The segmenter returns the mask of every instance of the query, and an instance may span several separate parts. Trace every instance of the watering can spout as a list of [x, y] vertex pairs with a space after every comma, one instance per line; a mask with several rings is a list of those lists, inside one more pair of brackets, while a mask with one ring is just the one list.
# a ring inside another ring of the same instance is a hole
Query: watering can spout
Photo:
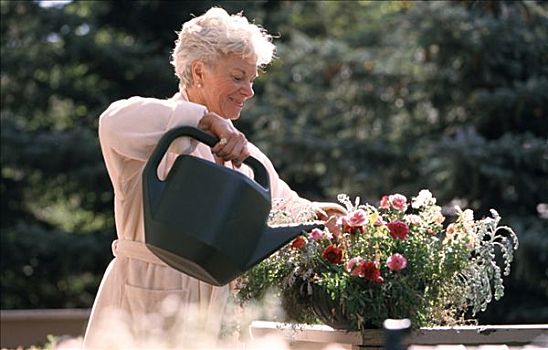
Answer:
[[292, 240], [304, 232], [308, 232], [316, 228], [324, 229], [324, 224], [319, 222], [311, 222], [305, 224], [277, 226], [273, 227], [267, 226], [267, 227], [261, 236], [260, 240], [257, 245], [257, 248], [247, 264], [246, 269], [249, 269], [268, 257]]

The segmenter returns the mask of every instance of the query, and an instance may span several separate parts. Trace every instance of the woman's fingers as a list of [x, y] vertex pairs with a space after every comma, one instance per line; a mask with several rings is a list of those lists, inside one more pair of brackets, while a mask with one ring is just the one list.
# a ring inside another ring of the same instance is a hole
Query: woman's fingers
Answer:
[[231, 161], [237, 166], [241, 165], [244, 159], [249, 155], [249, 151], [247, 148], [247, 141], [244, 136], [240, 133], [232, 136], [226, 137], [227, 141], [226, 143], [220, 142], [211, 150], [217, 156], [227, 161]]
[[338, 236], [341, 234], [341, 231], [338, 224], [337, 223], [337, 219], [335, 216], [331, 216], [325, 223], [325, 227], [328, 228], [329, 231], [335, 235]]
[[198, 125], [199, 127], [212, 133], [219, 138], [219, 142], [211, 149], [214, 155], [226, 161], [232, 161], [235, 166], [239, 167], [245, 158], [249, 157], [249, 151], [245, 135], [235, 128], [232, 123], [214, 113], [206, 113]]
[[233, 159], [232, 158], [233, 165], [239, 168], [244, 160], [250, 155], [249, 150], [247, 146], [247, 140], [245, 140], [245, 142], [235, 147], [233, 154], [237, 157]]
[[338, 217], [340, 216], [344, 216], [348, 214], [346, 208], [345, 208], [341, 205], [337, 203], [325, 202], [315, 202], [316, 206], [322, 209], [325, 214], [329, 217], [334, 216]]

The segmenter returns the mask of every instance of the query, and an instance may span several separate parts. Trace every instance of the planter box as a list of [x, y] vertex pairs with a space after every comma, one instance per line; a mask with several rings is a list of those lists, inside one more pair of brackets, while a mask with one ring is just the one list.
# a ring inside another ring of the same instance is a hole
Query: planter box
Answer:
[[1, 332], [0, 343], [0, 348], [15, 348], [20, 347], [27, 348], [33, 345], [43, 345], [47, 340], [47, 335], [76, 337], [83, 336], [90, 313], [90, 309], [38, 309], [34, 310], [0, 310], [0, 328]]
[[[488, 345], [499, 345], [506, 349], [512, 348], [521, 349], [527, 345], [531, 348], [548, 348], [548, 324], [540, 325], [515, 325], [493, 326], [469, 326], [425, 328], [412, 332], [404, 338], [402, 343], [412, 349], [432, 349], [440, 345], [459, 345], [458, 349], [469, 348], [476, 348]], [[291, 344], [291, 348], [300, 350], [309, 349], [321, 350], [328, 348], [330, 344], [336, 344], [345, 349], [353, 350], [382, 349], [384, 345], [384, 332], [381, 328], [364, 331], [363, 338], [359, 332], [350, 332], [335, 330], [328, 326], [322, 325], [292, 325], [274, 322], [254, 321], [250, 327], [251, 337], [256, 338], [272, 335], [283, 338]]]

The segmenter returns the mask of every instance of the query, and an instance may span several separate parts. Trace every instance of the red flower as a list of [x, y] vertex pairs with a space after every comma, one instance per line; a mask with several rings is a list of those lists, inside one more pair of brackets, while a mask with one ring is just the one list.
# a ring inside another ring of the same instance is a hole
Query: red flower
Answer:
[[361, 270], [360, 278], [363, 274], [363, 278], [370, 281], [381, 284], [384, 281], [380, 274], [379, 262], [369, 261], [365, 261], [361, 266], [362, 272]]
[[297, 236], [299, 237], [295, 238], [291, 244], [291, 247], [297, 249], [301, 249], [306, 245], [306, 241], [303, 236]]
[[337, 247], [332, 244], [331, 244], [327, 247], [326, 247], [322, 253], [322, 257], [326, 260], [334, 264], [340, 264], [342, 261], [343, 253], [342, 249], [341, 249]]
[[390, 235], [395, 239], [399, 239], [403, 240], [407, 239], [407, 238], [409, 231], [409, 227], [404, 222], [400, 221], [395, 221], [388, 223], [387, 226], [390, 232]]

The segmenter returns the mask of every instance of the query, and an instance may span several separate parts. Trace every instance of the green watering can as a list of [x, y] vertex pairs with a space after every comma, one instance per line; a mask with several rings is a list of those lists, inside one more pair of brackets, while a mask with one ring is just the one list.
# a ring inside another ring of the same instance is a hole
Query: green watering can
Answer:
[[179, 155], [165, 180], [161, 181], [156, 174], [158, 166], [172, 142], [178, 137], [189, 136], [212, 147], [218, 142], [217, 138], [196, 128], [183, 126], [170, 130], [161, 138], [146, 165], [143, 172], [143, 202], [145, 231], [145, 242], [150, 251], [167, 264], [177, 270], [210, 284], [220, 286], [230, 282], [286, 244], [301, 233], [323, 225], [318, 223], [273, 227], [266, 225], [271, 208], [270, 182], [268, 172], [258, 160], [252, 157], [245, 159], [244, 163], [252, 168], [254, 175], [254, 180], [236, 171], [203, 159], [188, 155]]

